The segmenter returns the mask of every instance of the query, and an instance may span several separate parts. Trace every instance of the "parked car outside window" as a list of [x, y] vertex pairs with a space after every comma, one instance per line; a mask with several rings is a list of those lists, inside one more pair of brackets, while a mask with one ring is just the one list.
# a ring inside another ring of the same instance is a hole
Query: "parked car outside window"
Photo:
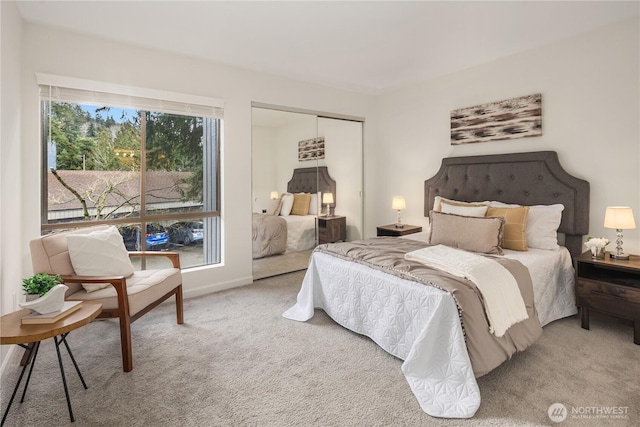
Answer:
[[[169, 245], [169, 236], [164, 227], [156, 223], [147, 224], [145, 238], [145, 250], [160, 250], [167, 249]], [[140, 250], [139, 226], [124, 226], [119, 228], [120, 234], [122, 235], [125, 246], [129, 251], [135, 251]]]
[[170, 225], [167, 229], [169, 236], [171, 242], [185, 245], [189, 245], [193, 243], [202, 243], [203, 239], [203, 221], [181, 221]]

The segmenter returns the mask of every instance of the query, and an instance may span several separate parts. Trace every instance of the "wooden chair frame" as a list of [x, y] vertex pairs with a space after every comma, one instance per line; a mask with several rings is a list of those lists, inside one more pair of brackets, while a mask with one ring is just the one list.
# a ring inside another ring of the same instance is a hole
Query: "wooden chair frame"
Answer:
[[[132, 316], [129, 312], [129, 302], [128, 298], [126, 277], [122, 276], [91, 276], [61, 275], [62, 278], [65, 283], [110, 283], [115, 289], [117, 293], [118, 309], [104, 309], [98, 318], [118, 318], [120, 327], [123, 369], [126, 373], [133, 369], [132, 350], [131, 324], [148, 312], [162, 303], [173, 295], [176, 297], [176, 306], [177, 324], [183, 324], [183, 301], [182, 284], [151, 303], [143, 309]], [[169, 258], [174, 268], [181, 269], [180, 264], [179, 253], [175, 252], [161, 252], [131, 251], [129, 254], [130, 258], [137, 257], [154, 257], [163, 256]]]

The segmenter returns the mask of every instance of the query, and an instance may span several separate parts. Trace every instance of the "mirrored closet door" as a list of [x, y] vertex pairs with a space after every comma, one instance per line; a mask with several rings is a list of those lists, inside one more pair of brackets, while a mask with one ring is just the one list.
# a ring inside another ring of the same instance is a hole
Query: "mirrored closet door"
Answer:
[[310, 253], [318, 243], [345, 240], [356, 240], [362, 238], [362, 120], [337, 118], [269, 106], [253, 106], [252, 111], [252, 227], [253, 278], [258, 279], [307, 268]]

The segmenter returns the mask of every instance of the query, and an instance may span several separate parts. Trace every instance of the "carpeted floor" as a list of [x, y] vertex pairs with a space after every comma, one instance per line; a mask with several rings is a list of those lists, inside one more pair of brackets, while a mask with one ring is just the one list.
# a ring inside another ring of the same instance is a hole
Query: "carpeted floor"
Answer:
[[[483, 402], [475, 417], [469, 420], [434, 419], [421, 411], [400, 370], [401, 361], [387, 354], [368, 339], [341, 328], [319, 310], [311, 321], [302, 323], [283, 319], [280, 314], [294, 303], [304, 272], [297, 272], [258, 281], [251, 285], [185, 301], [185, 325], [175, 325], [174, 304], [164, 304], [133, 324], [134, 368], [131, 373], [122, 373], [117, 321], [97, 321], [70, 334], [68, 338], [89, 388], [84, 391], [70, 362], [65, 365], [76, 423], [70, 424], [52, 339], [42, 344], [24, 404], [14, 402], [6, 426], [478, 426], [515, 426], [554, 425], [546, 414], [551, 403], [563, 403], [571, 413], [559, 426], [631, 426], [640, 425], [640, 346], [632, 344], [632, 328], [611, 319], [593, 317], [591, 331], [581, 330], [578, 318], [563, 319], [547, 326], [539, 342], [479, 380]], [[2, 380], [1, 401], [4, 410], [18, 375], [17, 354]], [[586, 416], [585, 411], [606, 410], [612, 406], [626, 412], [622, 417]]]

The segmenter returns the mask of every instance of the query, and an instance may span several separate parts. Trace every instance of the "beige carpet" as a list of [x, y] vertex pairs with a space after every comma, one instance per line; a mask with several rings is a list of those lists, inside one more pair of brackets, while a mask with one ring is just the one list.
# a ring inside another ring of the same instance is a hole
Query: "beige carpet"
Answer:
[[[185, 301], [185, 324], [176, 326], [173, 305], [163, 305], [133, 324], [134, 371], [125, 374], [121, 369], [118, 326], [115, 321], [98, 321], [70, 334], [68, 338], [90, 389], [84, 391], [69, 361], [66, 368], [76, 423], [70, 424], [52, 340], [43, 342], [24, 404], [14, 403], [6, 425], [19, 426], [439, 426], [554, 425], [547, 416], [548, 407], [557, 401], [570, 409], [613, 407], [626, 408], [626, 418], [567, 418], [560, 426], [631, 426], [640, 425], [640, 346], [632, 344], [632, 329], [614, 320], [594, 317], [590, 331], [580, 329], [578, 318], [563, 319], [546, 327], [542, 337], [535, 345], [479, 380], [483, 402], [474, 420], [448, 420], [432, 418], [421, 411], [400, 370], [401, 361], [387, 354], [367, 338], [356, 335], [335, 324], [320, 310], [311, 321], [303, 323], [283, 319], [280, 314], [294, 302], [304, 271], [257, 281], [252, 285]], [[2, 407], [3, 411], [18, 374], [17, 358], [2, 382]]]

